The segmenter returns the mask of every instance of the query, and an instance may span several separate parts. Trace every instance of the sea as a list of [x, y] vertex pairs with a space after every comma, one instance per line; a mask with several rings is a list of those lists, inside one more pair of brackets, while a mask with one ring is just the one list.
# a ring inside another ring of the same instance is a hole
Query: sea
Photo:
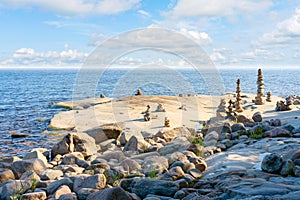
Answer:
[[[110, 69], [98, 72], [91, 70], [85, 71], [77, 69], [0, 69], [0, 156], [9, 156], [13, 155], [22, 156], [23, 152], [36, 147], [51, 148], [54, 142], [53, 137], [60, 137], [53, 134], [42, 134], [46, 131], [52, 117], [56, 114], [65, 110], [55, 106], [53, 102], [69, 101], [76, 98], [76, 99], [92, 97], [98, 97], [102, 93], [109, 97], [120, 97], [126, 95], [134, 95], [137, 89], [142, 89], [144, 95], [162, 95], [195, 94], [216, 94], [236, 91], [236, 80], [241, 79], [241, 88], [243, 93], [256, 93], [257, 69], [222, 69], [211, 72], [200, 72], [194, 69]], [[264, 69], [263, 74], [265, 86], [265, 91], [271, 91], [273, 95], [281, 96], [296, 95], [300, 95], [300, 68], [292, 69], [285, 69]], [[29, 135], [25, 138], [12, 139], [9, 132]]]

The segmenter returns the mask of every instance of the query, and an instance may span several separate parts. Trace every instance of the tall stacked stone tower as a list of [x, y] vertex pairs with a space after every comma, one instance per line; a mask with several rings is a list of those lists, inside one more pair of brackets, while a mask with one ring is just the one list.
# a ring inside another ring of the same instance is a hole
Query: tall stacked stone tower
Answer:
[[242, 105], [241, 92], [242, 92], [240, 86], [240, 79], [238, 79], [236, 83], [237, 83], [236, 96], [235, 108], [237, 112], [243, 112], [243, 108], [240, 106]]
[[264, 101], [262, 97], [264, 96], [264, 83], [263, 79], [262, 70], [260, 69], [258, 69], [257, 86], [257, 96], [255, 98], [255, 104], [258, 105], [263, 105], [264, 103]]

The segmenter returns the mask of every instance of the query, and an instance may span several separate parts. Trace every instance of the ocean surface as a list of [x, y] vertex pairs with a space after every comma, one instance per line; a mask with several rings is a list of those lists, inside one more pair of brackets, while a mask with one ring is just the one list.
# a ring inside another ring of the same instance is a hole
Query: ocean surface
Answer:
[[[208, 79], [206, 75], [192, 69], [186, 70], [135, 70], [115, 69], [107, 70], [101, 74], [90, 71], [83, 73], [82, 71], [74, 69], [70, 70], [60, 70], [32, 69], [28, 70], [12, 69], [1, 69], [0, 75], [0, 156], [13, 155], [20, 155], [27, 149], [35, 147], [43, 147], [50, 148], [52, 139], [46, 134], [40, 134], [46, 129], [53, 115], [63, 110], [63, 109], [53, 106], [52, 102], [56, 102], [72, 100], [73, 96], [73, 91], [80, 91], [80, 98], [85, 98], [94, 96], [98, 96], [102, 93], [109, 97], [117, 97], [125, 95], [133, 95], [139, 87], [145, 95], [178, 95], [179, 93], [188, 94], [214, 94], [214, 92], [232, 92], [236, 90], [236, 79], [241, 78], [241, 88], [244, 93], [256, 93], [257, 69], [245, 70], [219, 70], [218, 73], [210, 74]], [[283, 96], [300, 94], [300, 69], [277, 69], [275, 70], [263, 70], [265, 86], [265, 91], [271, 91], [273, 95]], [[27, 138], [11, 139], [9, 131], [28, 134]], [[79, 80], [84, 79], [84, 83]]]

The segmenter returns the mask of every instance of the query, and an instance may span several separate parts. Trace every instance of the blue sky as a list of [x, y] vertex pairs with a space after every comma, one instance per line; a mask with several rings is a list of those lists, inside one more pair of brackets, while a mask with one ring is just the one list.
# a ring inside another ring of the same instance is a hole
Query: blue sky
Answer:
[[[300, 58], [300, 2], [293, 0], [165, 0], [57, 0], [0, 0], [0, 24], [1, 28], [0, 47], [0, 67], [72, 67], [82, 65], [88, 56], [103, 40], [127, 31], [139, 28], [154, 27], [161, 27], [176, 31], [197, 42], [217, 66], [226, 67], [255, 67], [259, 66], [272, 67], [298, 67]], [[136, 54], [128, 54], [121, 59], [123, 63], [129, 64], [149, 62], [149, 57], [153, 59], [153, 63], [157, 62], [166, 64], [170, 63], [172, 57], [158, 54], [149, 55], [149, 52], [140, 52]], [[182, 61], [174, 58], [172, 65], [179, 65]]]

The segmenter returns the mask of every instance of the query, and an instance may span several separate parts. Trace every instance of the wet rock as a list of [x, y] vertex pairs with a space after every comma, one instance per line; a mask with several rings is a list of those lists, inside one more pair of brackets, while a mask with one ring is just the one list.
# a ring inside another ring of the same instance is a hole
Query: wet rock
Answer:
[[0, 168], [0, 184], [6, 181], [11, 179], [15, 179], [15, 177], [12, 170], [3, 168]]
[[72, 183], [71, 179], [67, 178], [62, 178], [64, 179], [57, 180], [53, 182], [52, 182], [48, 185], [46, 189], [48, 195], [49, 194], [54, 194], [54, 193], [60, 186], [65, 185], [69, 187], [70, 188], [74, 187], [73, 186], [73, 181]]
[[282, 168], [280, 172], [280, 173], [282, 176], [286, 176], [293, 175], [294, 167], [294, 162], [291, 160], [285, 160], [283, 163]]
[[44, 171], [41, 176], [41, 180], [53, 180], [58, 179], [58, 178], [63, 176], [63, 172], [60, 170], [58, 170], [48, 169]]
[[74, 180], [74, 186], [73, 188], [75, 192], [79, 191], [82, 188], [86, 188], [101, 189], [105, 188], [106, 183], [106, 179], [104, 174], [97, 174], [93, 176], [83, 177], [79, 177]]
[[257, 112], [253, 114], [252, 118], [254, 122], [262, 122], [262, 114], [259, 112]]
[[167, 170], [169, 166], [168, 161], [169, 160], [162, 156], [155, 156], [151, 157], [145, 158], [144, 162], [142, 166], [143, 171], [146, 176], [149, 176], [152, 171], [153, 173], [153, 170], [156, 174], [160, 174], [162, 173], [166, 170]]
[[104, 124], [97, 128], [95, 128], [85, 131], [88, 135], [95, 139], [95, 141], [97, 144], [105, 141], [109, 139], [117, 139], [122, 132], [122, 128], [124, 127], [124, 123], [112, 123], [108, 124]]
[[232, 132], [241, 131], [245, 131], [246, 129], [243, 123], [238, 123], [234, 124], [231, 126]]
[[95, 142], [94, 138], [90, 137], [88, 134], [84, 133], [70, 133], [64, 137], [60, 142], [54, 145], [51, 151], [52, 158], [59, 154], [62, 155], [74, 152], [81, 152], [85, 157], [88, 156], [95, 154], [98, 150], [96, 145]]
[[101, 190], [97, 192], [90, 194], [87, 198], [87, 200], [132, 200], [128, 193], [125, 191], [120, 187], [112, 187], [114, 188], [109, 188]]
[[15, 194], [15, 192], [22, 189], [27, 190], [30, 188], [30, 183], [28, 182], [17, 180], [10, 180], [5, 182], [0, 185], [0, 199], [3, 200], [11, 200], [11, 196]]
[[[144, 198], [149, 194], [160, 195], [170, 197], [174, 195], [179, 189], [178, 185], [172, 181], [155, 180], [147, 178], [143, 179], [140, 179], [142, 180], [136, 182], [132, 189], [132, 192], [138, 195], [139, 197]], [[150, 190], [148, 189], [151, 188]]]
[[39, 175], [44, 171], [46, 170], [46, 167], [43, 161], [39, 159], [30, 159], [28, 160], [20, 160], [13, 163], [11, 167], [13, 172], [17, 179], [18, 178], [24, 173], [24, 172], [32, 170], [36, 172]]
[[59, 199], [61, 195], [67, 194], [71, 194], [72, 193], [71, 189], [67, 186], [65, 185], [63, 185], [59, 187], [54, 194], [54, 198], [57, 199]]
[[46, 192], [33, 192], [31, 193], [27, 193], [22, 195], [22, 200], [45, 200], [47, 199]]
[[269, 173], [276, 173], [280, 172], [281, 169], [283, 164], [283, 160], [282, 157], [275, 153], [271, 153], [273, 154], [266, 155], [263, 160], [261, 166], [262, 170]]
[[191, 133], [187, 128], [183, 127], [176, 127], [178, 128], [168, 129], [169, 128], [161, 129], [156, 135], [155, 133], [155, 137], [159, 137], [163, 139], [168, 142], [174, 141], [173, 140], [177, 137], [184, 137], [188, 138], [191, 137]]

